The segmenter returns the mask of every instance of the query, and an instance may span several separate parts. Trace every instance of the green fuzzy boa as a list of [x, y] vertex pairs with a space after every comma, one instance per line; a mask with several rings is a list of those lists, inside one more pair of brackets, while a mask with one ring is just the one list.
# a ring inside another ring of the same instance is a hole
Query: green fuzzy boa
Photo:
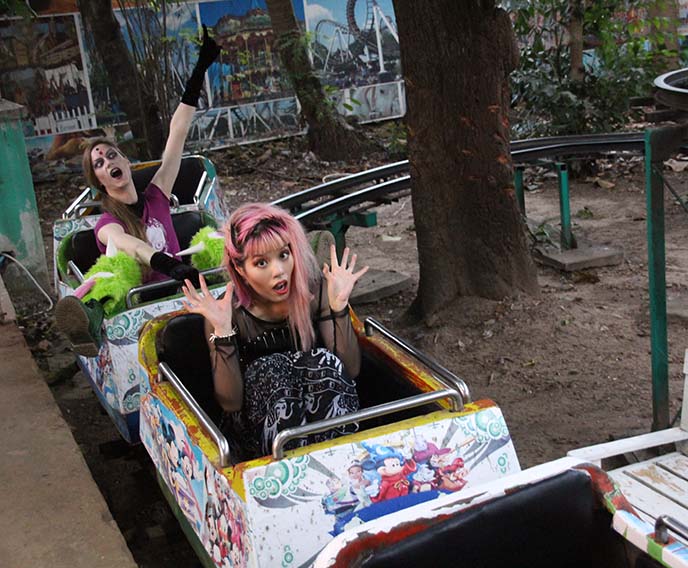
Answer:
[[109, 272], [114, 273], [115, 277], [105, 278], [98, 278], [95, 285], [83, 298], [84, 302], [94, 298], [102, 303], [106, 317], [110, 317], [125, 310], [126, 306], [125, 300], [127, 294], [130, 289], [142, 283], [142, 275], [141, 268], [137, 261], [121, 251], [111, 258], [102, 254], [85, 275], [85, 279], [98, 272]]
[[60, 241], [58, 248], [56, 261], [58, 270], [60, 275], [66, 280], [69, 273], [67, 254], [68, 249], [71, 245], [71, 241], [73, 237], [73, 233], [68, 235]]
[[216, 232], [215, 228], [206, 226], [199, 230], [193, 237], [190, 243], [192, 246], [202, 242], [205, 244], [205, 249], [199, 252], [192, 254], [191, 259], [192, 265], [198, 270], [204, 270], [220, 266], [222, 262], [224, 253], [224, 239], [209, 237], [210, 233]]

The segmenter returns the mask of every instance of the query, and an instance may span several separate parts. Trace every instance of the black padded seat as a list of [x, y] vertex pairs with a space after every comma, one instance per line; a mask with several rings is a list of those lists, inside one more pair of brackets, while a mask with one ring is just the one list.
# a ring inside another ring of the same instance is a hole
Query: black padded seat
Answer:
[[187, 211], [182, 213], [174, 214], [172, 216], [173, 225], [180, 245], [180, 250], [184, 250], [190, 246], [190, 242], [192, 238], [205, 224], [203, 214], [198, 211]]
[[377, 550], [364, 552], [359, 565], [372, 568], [432, 566], [436, 568], [463, 566], [474, 568], [565, 568], [596, 567], [603, 568], [622, 567], [627, 565], [622, 541], [611, 528], [612, 516], [595, 496], [589, 476], [582, 471], [571, 470], [450, 517], [437, 523], [431, 523], [421, 532], [409, 534], [397, 542], [391, 534], [394, 545]]
[[[172, 192], [178, 199], [180, 205], [193, 204], [193, 198], [205, 169], [201, 159], [197, 157], [187, 157], [182, 159], [180, 166], [180, 170], [174, 184]], [[149, 166], [138, 169], [132, 169], [132, 178], [137, 189], [144, 190], [150, 182], [159, 168], [159, 164]]]
[[204, 318], [197, 314], [182, 314], [171, 319], [156, 337], [156, 347], [159, 361], [167, 363], [183, 383], [193, 397], [213, 421], [219, 426], [222, 411], [215, 399], [209, 351], [204, 332]]
[[67, 260], [72, 260], [84, 275], [93, 264], [94, 264], [101, 254], [96, 242], [94, 230], [78, 231], [72, 235], [70, 240], [67, 244], [67, 248], [65, 252]]

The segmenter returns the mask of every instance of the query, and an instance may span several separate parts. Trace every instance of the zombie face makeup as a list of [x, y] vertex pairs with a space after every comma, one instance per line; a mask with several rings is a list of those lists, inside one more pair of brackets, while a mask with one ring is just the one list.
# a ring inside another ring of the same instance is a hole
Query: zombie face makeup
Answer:
[[111, 146], [104, 144], [98, 144], [91, 151], [90, 157], [93, 170], [98, 180], [108, 194], [115, 199], [121, 199], [126, 193], [132, 181], [130, 165], [128, 159], [122, 155], [119, 151]]

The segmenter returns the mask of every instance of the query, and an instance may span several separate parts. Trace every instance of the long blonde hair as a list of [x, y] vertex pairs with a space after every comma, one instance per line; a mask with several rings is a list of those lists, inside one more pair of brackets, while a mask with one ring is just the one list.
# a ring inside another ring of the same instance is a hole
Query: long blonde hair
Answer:
[[108, 212], [124, 223], [127, 233], [147, 243], [147, 238], [143, 223], [127, 205], [109, 196], [107, 192], [96, 176], [93, 166], [91, 155], [92, 149], [101, 144], [111, 147], [121, 155], [125, 156], [114, 142], [106, 138], [97, 138], [91, 140], [88, 144], [83, 154], [82, 161], [83, 170], [89, 186], [98, 189], [99, 193], [97, 197], [101, 200], [103, 210]]

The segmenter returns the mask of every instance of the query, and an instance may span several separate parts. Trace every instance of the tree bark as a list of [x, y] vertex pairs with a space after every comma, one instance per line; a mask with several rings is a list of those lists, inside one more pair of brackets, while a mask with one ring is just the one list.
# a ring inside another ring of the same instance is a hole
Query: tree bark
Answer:
[[583, 55], [584, 19], [584, 0], [571, 0], [570, 11], [570, 17], [568, 29], [570, 53], [570, 80], [581, 83], [584, 79]]
[[138, 142], [138, 159], [156, 159], [161, 156], [163, 148], [163, 130], [158, 107], [153, 93], [144, 83], [133, 62], [112, 9], [111, 0], [78, 0], [78, 5], [84, 24], [92, 34], [97, 51], [107, 72], [111, 86], [116, 97], [126, 115], [134, 137]]
[[304, 38], [299, 29], [290, 0], [266, 0], [268, 9], [276, 39], [275, 44], [282, 63], [301, 105], [301, 112], [308, 126], [308, 137], [310, 149], [322, 159], [330, 161], [360, 157], [363, 149], [360, 141], [353, 129], [340, 118], [325, 96], [321, 84], [313, 72]]
[[457, 296], [476, 296], [499, 299], [519, 291], [534, 293], [538, 290], [535, 268], [528, 251], [522, 218], [517, 206], [509, 144], [509, 74], [518, 63], [518, 52], [509, 17], [491, 0], [394, 0], [395, 12], [400, 38], [402, 66], [406, 82], [408, 142], [412, 184], [412, 203], [417, 236], [420, 273], [419, 291], [414, 306], [427, 321]]

